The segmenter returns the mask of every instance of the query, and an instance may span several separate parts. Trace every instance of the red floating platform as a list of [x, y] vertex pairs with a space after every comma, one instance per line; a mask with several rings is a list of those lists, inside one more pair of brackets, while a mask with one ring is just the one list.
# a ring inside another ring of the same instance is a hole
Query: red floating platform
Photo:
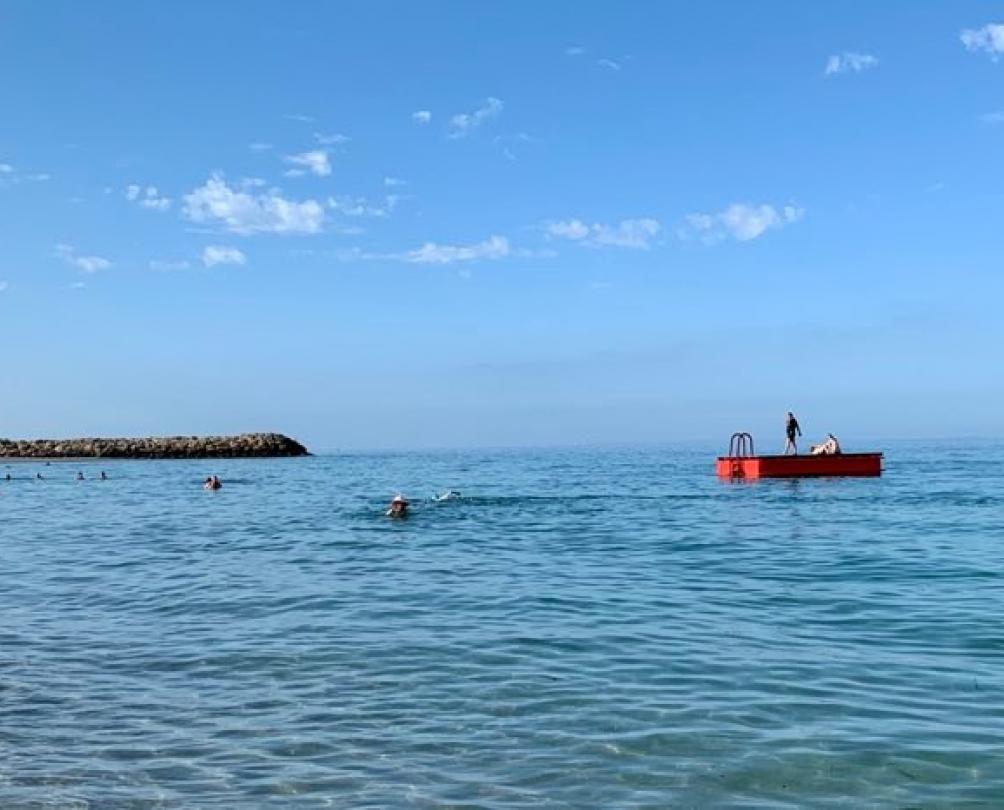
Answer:
[[772, 455], [728, 456], [718, 457], [716, 465], [717, 474], [722, 477], [750, 479], [763, 478], [789, 478], [839, 476], [860, 477], [879, 477], [882, 471], [882, 453], [842, 453], [833, 455]]

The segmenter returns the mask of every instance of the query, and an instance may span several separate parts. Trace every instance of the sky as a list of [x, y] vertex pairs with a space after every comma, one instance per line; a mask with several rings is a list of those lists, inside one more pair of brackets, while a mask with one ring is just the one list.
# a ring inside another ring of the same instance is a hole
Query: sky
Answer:
[[1004, 437], [1004, 266], [1004, 8], [992, 2], [631, 2], [168, 2], [0, 0], [0, 328], [4, 340], [0, 435], [10, 437], [285, 432], [316, 450], [388, 449], [721, 441], [740, 428], [781, 447], [785, 411], [795, 410], [810, 442], [832, 430], [849, 450], [890, 438]]

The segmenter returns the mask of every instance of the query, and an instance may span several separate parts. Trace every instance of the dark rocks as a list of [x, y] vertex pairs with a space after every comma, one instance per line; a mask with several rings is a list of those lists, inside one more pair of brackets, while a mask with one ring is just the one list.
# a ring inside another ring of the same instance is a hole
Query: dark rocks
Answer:
[[65, 440], [0, 440], [0, 458], [24, 458], [47, 459], [70, 458], [149, 459], [259, 458], [309, 456], [306, 448], [291, 438], [275, 433], [254, 433], [235, 436], [203, 437], [125, 438], [114, 439], [92, 438]]

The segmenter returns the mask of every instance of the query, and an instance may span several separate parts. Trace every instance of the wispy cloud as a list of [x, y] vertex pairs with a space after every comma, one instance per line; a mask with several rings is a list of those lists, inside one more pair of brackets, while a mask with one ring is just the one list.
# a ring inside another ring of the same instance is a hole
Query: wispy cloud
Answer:
[[581, 46], [570, 46], [566, 48], [564, 52], [566, 56], [573, 57], [582, 56], [587, 52], [585, 48]]
[[293, 113], [289, 114], [283, 114], [284, 119], [304, 123], [315, 123], [315, 118], [311, 116], [300, 113]]
[[653, 218], [641, 218], [637, 219], [626, 219], [614, 224], [593, 223], [589, 224], [577, 219], [550, 222], [545, 224], [545, 232], [551, 238], [568, 240], [591, 247], [616, 247], [632, 249], [649, 249], [661, 231], [661, 224]]
[[482, 106], [470, 113], [460, 113], [453, 116], [449, 123], [449, 137], [455, 139], [465, 137], [487, 123], [498, 117], [502, 112], [504, 105], [500, 99], [493, 97], [489, 97]]
[[878, 58], [872, 55], [855, 52], [845, 52], [841, 54], [832, 55], [828, 58], [823, 75], [828, 76], [842, 74], [850, 72], [859, 73], [876, 67], [879, 63]]
[[430, 123], [432, 119], [432, 113], [428, 110], [419, 110], [412, 113], [411, 117], [412, 121], [420, 125], [426, 125]]
[[332, 174], [327, 150], [312, 150], [302, 153], [284, 156], [283, 161], [296, 167], [285, 172], [286, 176], [301, 176], [309, 172], [314, 175], [323, 177]]
[[205, 184], [184, 197], [183, 215], [189, 220], [196, 223], [218, 224], [235, 233], [311, 234], [320, 232], [324, 223], [324, 207], [312, 198], [300, 202], [282, 197], [278, 190], [272, 189], [263, 193], [254, 193], [229, 187], [222, 174], [214, 173]]
[[986, 113], [979, 116], [980, 122], [987, 124], [996, 125], [1004, 123], [1004, 111], [993, 111], [995, 112]]
[[480, 260], [497, 260], [507, 257], [510, 253], [509, 242], [505, 237], [494, 235], [483, 241], [467, 245], [445, 245], [432, 242], [427, 242], [419, 248], [409, 251], [403, 255], [404, 261], [419, 264], [449, 264], [457, 262], [470, 262]]
[[390, 176], [385, 176], [383, 180], [383, 185], [388, 188], [400, 187], [408, 184], [405, 180], [396, 177]]
[[18, 171], [12, 164], [0, 162], [0, 184], [16, 184], [23, 181], [32, 182], [43, 182], [51, 179], [51, 175], [45, 172], [24, 174]]
[[186, 260], [151, 260], [148, 265], [150, 270], [158, 272], [171, 272], [189, 269], [190, 263]]
[[330, 197], [327, 202], [329, 208], [346, 216], [355, 217], [365, 216], [382, 218], [388, 216], [393, 212], [401, 198], [401, 195], [389, 194], [384, 197], [382, 203], [372, 203], [361, 197], [355, 198], [350, 196]]
[[264, 142], [253, 142], [248, 145], [248, 148], [252, 151], [260, 152], [269, 150], [273, 148], [272, 144]]
[[244, 253], [238, 249], [234, 247], [210, 245], [204, 248], [202, 255], [202, 262], [207, 268], [219, 265], [235, 265], [242, 266], [246, 264], [246, 257]]
[[966, 29], [960, 32], [960, 39], [966, 49], [972, 52], [987, 52], [993, 61], [997, 61], [1004, 52], [1004, 23], [989, 23], [977, 29]]
[[799, 220], [804, 215], [804, 210], [792, 205], [777, 207], [768, 204], [754, 205], [736, 203], [717, 213], [696, 213], [685, 217], [685, 224], [677, 234], [684, 239], [695, 237], [707, 244], [712, 244], [731, 237], [739, 241], [749, 241], [757, 238], [769, 230], [782, 228]]
[[98, 256], [80, 256], [74, 247], [66, 244], [57, 244], [55, 248], [55, 255], [82, 272], [90, 274], [110, 268], [113, 264], [108, 259]]
[[129, 184], [125, 190], [125, 195], [128, 200], [135, 202], [142, 207], [149, 209], [163, 212], [168, 210], [172, 203], [171, 199], [164, 196], [160, 195], [156, 187], [151, 185], [144, 188], [137, 184]]
[[9, 289], [9, 285], [8, 282], [4, 281], [0, 281], [0, 293], [2, 293]]
[[333, 133], [327, 134], [318, 132], [314, 132], [314, 139], [318, 144], [327, 146], [336, 145], [341, 145], [349, 142], [351, 139], [350, 137], [341, 133]]
[[427, 242], [420, 247], [409, 251], [384, 253], [362, 251], [357, 248], [338, 252], [338, 258], [343, 261], [368, 260], [400, 261], [412, 264], [431, 265], [447, 265], [457, 263], [469, 263], [481, 260], [499, 260], [521, 253], [512, 251], [506, 237], [493, 235], [484, 241], [463, 245], [455, 245]]
[[617, 72], [622, 71], [622, 64], [609, 58], [601, 58], [597, 60], [597, 64], [612, 71]]

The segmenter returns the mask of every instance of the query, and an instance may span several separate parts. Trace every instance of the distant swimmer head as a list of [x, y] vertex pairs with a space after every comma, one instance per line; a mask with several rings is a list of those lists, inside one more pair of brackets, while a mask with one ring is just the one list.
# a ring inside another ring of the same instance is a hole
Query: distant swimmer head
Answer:
[[204, 489], [209, 490], [217, 490], [221, 488], [222, 484], [220, 480], [217, 475], [213, 475], [206, 478], [204, 485]]
[[77, 480], [80, 481], [85, 480], [84, 474], [83, 473], [78, 471], [77, 476]]
[[385, 514], [390, 517], [401, 518], [406, 517], [408, 512], [409, 503], [401, 494], [397, 494], [392, 500]]

